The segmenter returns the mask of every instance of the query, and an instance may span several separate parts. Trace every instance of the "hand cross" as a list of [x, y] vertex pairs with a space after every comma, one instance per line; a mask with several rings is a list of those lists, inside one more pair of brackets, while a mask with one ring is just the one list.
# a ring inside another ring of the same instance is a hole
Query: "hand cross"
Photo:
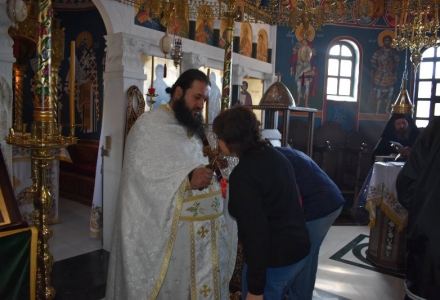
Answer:
[[203, 154], [204, 156], [208, 156], [209, 160], [209, 165], [208, 163], [207, 167], [215, 171], [217, 169], [223, 169], [227, 167], [228, 163], [226, 159], [221, 152], [219, 148], [212, 149], [209, 145], [203, 147]]

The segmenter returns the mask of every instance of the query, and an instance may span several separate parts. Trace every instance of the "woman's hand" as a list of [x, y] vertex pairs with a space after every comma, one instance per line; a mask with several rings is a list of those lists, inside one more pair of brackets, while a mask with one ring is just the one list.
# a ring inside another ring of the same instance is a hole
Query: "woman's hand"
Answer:
[[256, 295], [252, 294], [249, 292], [248, 291], [246, 298], [246, 300], [263, 300], [263, 295]]

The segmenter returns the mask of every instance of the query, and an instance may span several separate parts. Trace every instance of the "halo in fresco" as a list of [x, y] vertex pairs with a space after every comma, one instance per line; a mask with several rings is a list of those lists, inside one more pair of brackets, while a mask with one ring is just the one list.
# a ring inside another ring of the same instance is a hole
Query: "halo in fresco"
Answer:
[[384, 31], [383, 31], [379, 34], [378, 39], [378, 44], [381, 48], [382, 47], [384, 46], [383, 41], [383, 37], [387, 35], [390, 35], [393, 39], [397, 36], [395, 36], [395, 32], [390, 30], [386, 30]]
[[86, 45], [86, 48], [89, 49], [92, 47], [93, 39], [91, 33], [87, 31], [82, 31], [84, 32], [79, 33], [76, 39], [76, 46], [77, 48], [81, 46], [82, 45]]
[[[395, 16], [392, 14], [391, 9], [391, 5], [388, 4], [385, 11], [384, 19], [387, 24], [392, 27], [396, 26], [395, 25]], [[411, 16], [407, 16], [410, 18], [411, 20]]]
[[362, 25], [370, 25], [376, 22], [378, 18], [374, 16], [374, 5], [373, 1], [369, 0], [357, 0], [355, 5], [353, 7], [353, 14], [355, 22]]
[[[296, 37], [298, 41], [303, 40], [302, 33], [304, 29], [303, 28], [303, 24], [300, 24], [295, 32]], [[309, 26], [310, 34], [308, 38], [308, 41], [312, 42], [315, 36], [315, 28], [314, 30], [313, 26]]]

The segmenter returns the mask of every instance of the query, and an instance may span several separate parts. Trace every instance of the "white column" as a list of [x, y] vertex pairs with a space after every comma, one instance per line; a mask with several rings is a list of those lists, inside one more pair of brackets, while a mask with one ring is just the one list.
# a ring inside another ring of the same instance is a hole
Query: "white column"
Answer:
[[119, 182], [121, 175], [124, 142], [125, 136], [125, 127], [127, 100], [127, 91], [130, 86], [136, 85], [142, 90], [144, 81], [147, 77], [144, 73], [143, 65], [140, 55], [146, 52], [146, 48], [147, 42], [125, 33], [116, 33], [105, 36], [107, 43], [107, 56], [104, 77], [104, 95], [103, 110], [104, 114], [102, 123], [101, 140], [102, 142], [106, 136], [111, 136], [111, 149], [108, 157], [103, 157], [103, 249], [110, 251], [114, 217], [115, 210], [117, 201], [121, 201], [118, 197]]

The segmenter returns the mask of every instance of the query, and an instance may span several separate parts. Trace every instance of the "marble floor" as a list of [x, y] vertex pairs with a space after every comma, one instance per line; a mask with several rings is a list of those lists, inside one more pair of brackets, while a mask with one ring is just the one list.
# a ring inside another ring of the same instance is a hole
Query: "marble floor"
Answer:
[[[340, 300], [346, 299], [361, 300], [400, 300], [404, 298], [403, 281], [401, 274], [384, 274], [369, 264], [365, 259], [365, 253], [368, 243], [369, 228], [365, 226], [332, 226], [320, 250], [319, 266], [313, 299]], [[59, 209], [61, 224], [52, 225], [53, 235], [50, 241], [50, 251], [53, 255], [55, 261], [52, 273], [52, 284], [57, 294], [54, 300], [68, 300], [72, 299], [93, 300], [103, 299], [105, 292], [105, 285], [107, 270], [108, 252], [102, 249], [101, 239], [92, 238], [88, 237], [89, 227], [90, 207], [65, 199], [59, 199]]]

